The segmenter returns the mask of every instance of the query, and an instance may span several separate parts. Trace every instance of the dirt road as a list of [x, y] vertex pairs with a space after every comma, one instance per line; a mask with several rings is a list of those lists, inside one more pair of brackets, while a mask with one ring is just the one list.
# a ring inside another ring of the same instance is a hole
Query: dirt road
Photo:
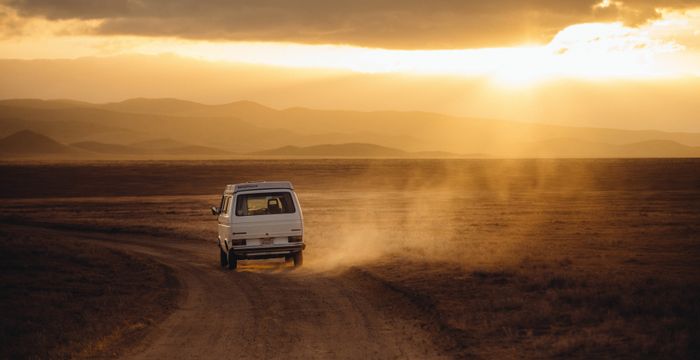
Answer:
[[123, 353], [123, 357], [131, 359], [262, 358], [431, 358], [447, 357], [435, 344], [434, 327], [411, 302], [360, 272], [348, 271], [340, 273], [318, 272], [311, 266], [296, 270], [276, 261], [258, 262], [243, 262], [235, 272], [218, 268], [215, 244], [198, 241], [184, 241], [142, 236], [118, 236], [77, 232], [71, 235], [124, 251], [145, 254], [173, 268], [184, 290], [178, 309], [163, 322], [157, 325], [131, 349]]

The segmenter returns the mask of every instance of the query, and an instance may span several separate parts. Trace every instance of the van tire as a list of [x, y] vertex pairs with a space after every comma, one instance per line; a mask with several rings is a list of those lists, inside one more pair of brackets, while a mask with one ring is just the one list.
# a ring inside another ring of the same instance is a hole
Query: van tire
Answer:
[[228, 264], [228, 258], [226, 252], [224, 252], [220, 247], [220, 266], [223, 267], [227, 266]]
[[303, 265], [303, 252], [301, 251], [298, 252], [293, 254], [293, 257], [294, 267], [299, 267]]
[[235, 270], [237, 267], [237, 258], [233, 252], [229, 252], [228, 257], [228, 269], [233, 270]]

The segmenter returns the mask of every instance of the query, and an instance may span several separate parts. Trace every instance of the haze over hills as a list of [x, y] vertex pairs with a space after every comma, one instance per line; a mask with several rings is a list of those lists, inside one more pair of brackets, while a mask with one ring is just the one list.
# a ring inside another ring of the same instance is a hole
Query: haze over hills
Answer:
[[[492, 157], [697, 157], [696, 147], [700, 145], [700, 133], [625, 130], [559, 126], [499, 120], [462, 118], [424, 112], [379, 111], [370, 112], [317, 110], [300, 108], [278, 110], [246, 100], [219, 105], [207, 105], [176, 99], [148, 99], [138, 98], [115, 103], [95, 104], [70, 100], [17, 99], [0, 101], [0, 137], [27, 129], [45, 135], [61, 143], [72, 144], [73, 148], [98, 153], [125, 154], [157, 154], [159, 148], [165, 148], [169, 154], [188, 153], [225, 155], [233, 153], [272, 156], [324, 156], [323, 152], [331, 150], [340, 152], [332, 156], [343, 156], [355, 152], [353, 156], [384, 157], [449, 157], [476, 154]], [[342, 147], [316, 147], [342, 144]]]
[[643, 158], [666, 157], [700, 157], [700, 147], [696, 146], [692, 147], [668, 140], [651, 140], [619, 145], [614, 145], [598, 142], [583, 141], [578, 139], [563, 138], [561, 139], [554, 139], [537, 142], [525, 147], [523, 151], [533, 157], [539, 157], [552, 158], [556, 157], [591, 158]]
[[77, 149], [61, 144], [50, 138], [40, 134], [27, 130], [23, 130], [6, 137], [0, 139], [0, 154], [5, 155], [34, 156], [59, 154], [68, 155], [73, 155], [81, 153]]
[[79, 142], [66, 145], [44, 135], [28, 130], [23, 130], [0, 139], [0, 157], [9, 158], [55, 158], [68, 159], [73, 158], [84, 159], [117, 158], [123, 157], [130, 158], [139, 158], [196, 156], [212, 156], [231, 155], [231, 153], [219, 149], [193, 145], [181, 144], [177, 146], [169, 147], [151, 148], [128, 145], [113, 144], [90, 141]]
[[76, 99], [100, 103], [137, 97], [145, 98], [168, 97], [221, 105], [237, 99], [247, 99], [279, 109], [303, 106], [307, 108], [332, 110], [347, 109], [364, 111], [387, 110], [411, 111], [420, 110], [477, 118], [504, 119], [565, 125], [636, 129], [656, 129], [668, 131], [700, 132], [698, 92], [700, 76], [681, 79], [644, 79], [617, 81], [591, 81], [563, 78], [523, 87], [510, 87], [482, 77], [439, 76], [393, 73], [360, 73], [353, 71], [312, 68], [296, 68], [236, 63], [203, 61], [174, 55], [133, 55], [86, 57], [72, 59], [0, 59], [0, 72], [3, 80], [0, 89], [0, 98]]
[[339, 157], [362, 158], [451, 158], [466, 157], [463, 155], [445, 152], [409, 152], [397, 149], [373, 144], [357, 143], [349, 143], [345, 144], [326, 144], [303, 147], [293, 146], [286, 146], [275, 149], [253, 152], [249, 155], [268, 156], [293, 157]]

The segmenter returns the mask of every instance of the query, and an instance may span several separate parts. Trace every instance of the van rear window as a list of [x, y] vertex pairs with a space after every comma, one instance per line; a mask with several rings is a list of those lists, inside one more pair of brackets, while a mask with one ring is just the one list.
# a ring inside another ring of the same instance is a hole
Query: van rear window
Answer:
[[275, 192], [273, 193], [240, 194], [237, 198], [236, 205], [236, 216], [243, 216], [266, 215], [292, 213], [296, 212], [290, 192]]

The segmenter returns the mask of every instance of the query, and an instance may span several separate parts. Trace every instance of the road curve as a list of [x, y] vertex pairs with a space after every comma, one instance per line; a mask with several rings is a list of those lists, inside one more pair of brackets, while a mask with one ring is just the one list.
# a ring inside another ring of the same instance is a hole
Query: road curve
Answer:
[[285, 358], [322, 359], [336, 358], [351, 359], [444, 358], [449, 356], [435, 344], [436, 334], [431, 333], [430, 321], [407, 299], [376, 281], [355, 271], [335, 272], [318, 272], [309, 267], [294, 270], [279, 262], [242, 262], [236, 272], [219, 268], [216, 245], [202, 242], [174, 240], [144, 236], [74, 233], [78, 236], [118, 250], [146, 255], [174, 269], [184, 292], [177, 309], [161, 323], [154, 326], [132, 349], [122, 352], [124, 359], [208, 359], [212, 358], [265, 359]]

